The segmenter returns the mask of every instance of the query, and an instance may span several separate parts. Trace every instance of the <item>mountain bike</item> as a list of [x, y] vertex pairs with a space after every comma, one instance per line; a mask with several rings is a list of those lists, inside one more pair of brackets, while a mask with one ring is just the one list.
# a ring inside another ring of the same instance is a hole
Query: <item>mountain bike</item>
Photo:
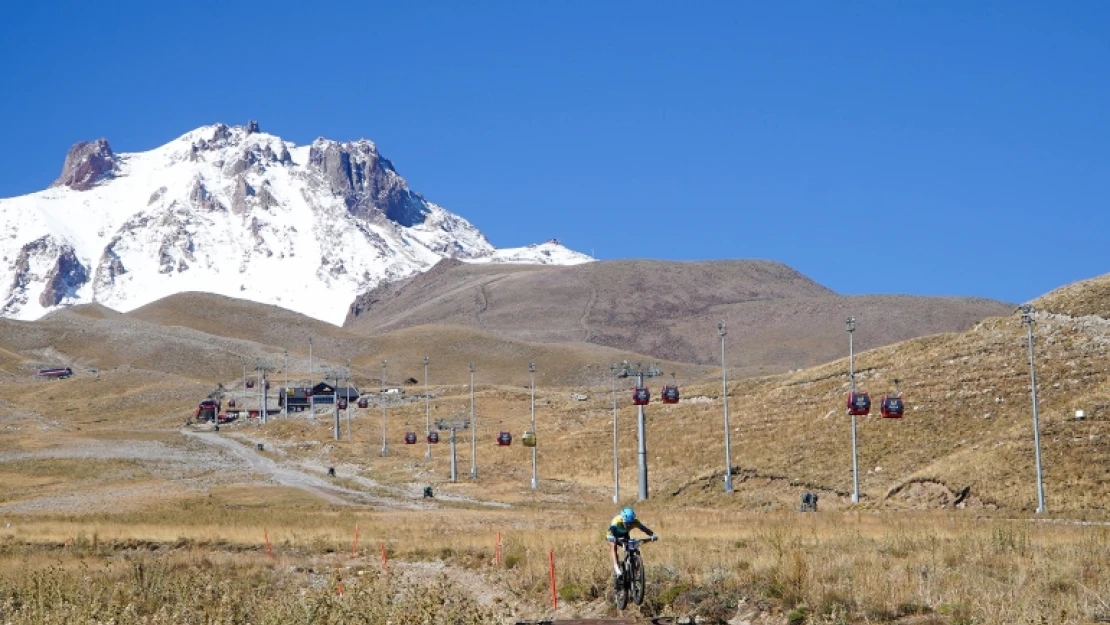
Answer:
[[635, 605], [641, 605], [644, 599], [645, 581], [645, 575], [643, 561], [639, 549], [641, 543], [658, 540], [655, 535], [646, 540], [630, 538], [622, 539], [617, 539], [617, 544], [625, 550], [620, 564], [622, 572], [620, 583], [614, 590], [615, 603], [618, 610], [622, 610], [626, 608], [630, 597]]

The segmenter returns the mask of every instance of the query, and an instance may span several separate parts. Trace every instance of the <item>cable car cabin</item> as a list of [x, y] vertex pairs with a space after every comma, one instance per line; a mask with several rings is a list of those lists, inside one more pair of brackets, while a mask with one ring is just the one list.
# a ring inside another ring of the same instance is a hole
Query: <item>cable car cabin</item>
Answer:
[[849, 393], [847, 401], [848, 414], [858, 416], [868, 415], [870, 413], [871, 403], [869, 396], [866, 392], [861, 392], [858, 391]]
[[526, 431], [522, 438], [522, 444], [526, 447], [536, 447], [537, 441], [536, 434], [531, 431]]
[[363, 409], [368, 408], [368, 399], [364, 398], [360, 398], [357, 403], [358, 407]]
[[675, 404], [679, 403], [680, 395], [678, 387], [674, 385], [666, 385], [661, 393], [663, 403], [668, 404]]
[[427, 443], [432, 444], [439, 444], [439, 435], [438, 431], [430, 431], [427, 435]]
[[340, 397], [337, 402], [338, 406], [339, 409], [343, 409], [343, 410], [347, 409], [348, 405], [348, 402], [346, 398], [342, 397]]
[[405, 435], [404, 440], [405, 444], [412, 445], [416, 444], [417, 440], [417, 436], [415, 432], [411, 431], [407, 431]]
[[249, 388], [254, 388], [256, 382], [252, 379], [248, 379], [246, 382], [246, 387]]
[[305, 387], [303, 390], [303, 393], [306, 398], [308, 398], [312, 397], [313, 393], [313, 389], [309, 387]]
[[228, 405], [229, 408], [235, 408], [237, 405], [236, 400], [233, 398], [229, 400]]
[[499, 446], [511, 446], [512, 442], [512, 436], [510, 432], [506, 431], [500, 431], [497, 438], [497, 442]]
[[885, 395], [881, 398], [880, 410], [882, 418], [902, 418], [904, 411], [904, 405], [901, 397]]
[[648, 405], [650, 400], [650, 391], [646, 388], [638, 387], [634, 389], [632, 397], [634, 405]]

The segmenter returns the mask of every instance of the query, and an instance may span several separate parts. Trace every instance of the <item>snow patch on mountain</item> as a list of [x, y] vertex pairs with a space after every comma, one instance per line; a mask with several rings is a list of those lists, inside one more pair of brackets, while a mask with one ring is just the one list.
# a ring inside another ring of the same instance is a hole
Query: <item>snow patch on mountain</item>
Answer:
[[425, 270], [447, 257], [473, 262], [575, 264], [592, 260], [553, 241], [521, 248], [495, 249], [473, 224], [416, 194], [369, 140], [342, 143], [322, 138], [302, 147], [261, 131], [253, 122], [241, 128], [218, 124], [195, 129], [160, 147], [141, 153], [113, 153], [106, 140], [77, 144], [69, 152], [59, 180], [46, 190], [0, 201], [0, 316], [32, 321], [62, 306], [94, 302], [125, 312], [178, 292], [203, 291], [276, 305], [339, 325], [356, 294]]

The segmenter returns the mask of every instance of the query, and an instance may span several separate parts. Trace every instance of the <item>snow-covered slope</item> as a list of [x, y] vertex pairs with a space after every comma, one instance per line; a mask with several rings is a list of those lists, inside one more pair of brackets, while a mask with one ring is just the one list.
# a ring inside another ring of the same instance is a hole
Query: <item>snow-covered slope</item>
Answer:
[[273, 304], [339, 325], [359, 292], [426, 270], [446, 256], [472, 262], [575, 264], [593, 260], [553, 242], [497, 251], [471, 223], [414, 193], [370, 141], [340, 143], [322, 138], [302, 147], [260, 131], [254, 122], [244, 127], [208, 126], [194, 130], [156, 149], [143, 153], [113, 154], [106, 140], [77, 144], [70, 151], [61, 177], [48, 190], [0, 201], [0, 316], [31, 320], [59, 307], [94, 301], [124, 312], [178, 292], [202, 291]]

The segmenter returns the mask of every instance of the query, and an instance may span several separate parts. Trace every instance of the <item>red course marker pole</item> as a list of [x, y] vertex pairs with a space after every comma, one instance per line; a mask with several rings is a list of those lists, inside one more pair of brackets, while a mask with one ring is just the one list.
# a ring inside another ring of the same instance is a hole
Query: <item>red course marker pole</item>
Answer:
[[552, 597], [553, 609], [557, 611], [558, 603], [557, 599], [555, 567], [553, 550], [549, 552], [550, 580]]

